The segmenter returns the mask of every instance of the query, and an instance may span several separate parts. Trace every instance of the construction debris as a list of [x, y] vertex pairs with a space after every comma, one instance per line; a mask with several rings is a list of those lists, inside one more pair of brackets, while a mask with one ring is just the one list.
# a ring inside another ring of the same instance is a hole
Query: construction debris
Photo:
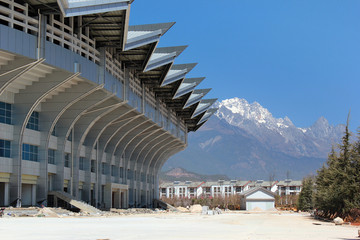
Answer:
[[202, 211], [202, 206], [198, 204], [194, 204], [196, 205], [192, 205], [189, 210], [190, 210], [191, 213], [201, 213]]
[[336, 226], [337, 225], [342, 225], [344, 222], [342, 218], [338, 217], [333, 220]]

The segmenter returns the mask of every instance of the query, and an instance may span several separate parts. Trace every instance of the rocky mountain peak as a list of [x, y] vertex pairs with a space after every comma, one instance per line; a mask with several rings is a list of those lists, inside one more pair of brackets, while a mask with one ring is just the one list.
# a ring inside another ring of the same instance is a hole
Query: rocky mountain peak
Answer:
[[271, 173], [284, 174], [289, 170], [298, 176], [305, 176], [321, 166], [327, 157], [332, 145], [340, 142], [344, 131], [344, 125], [331, 126], [325, 117], [321, 117], [311, 126], [307, 128], [296, 127], [288, 117], [276, 118], [265, 108], [256, 102], [250, 103], [244, 99], [232, 98], [214, 104], [220, 109], [214, 115], [204, 126], [201, 131], [189, 136], [189, 148], [172, 159], [181, 159], [181, 161], [169, 160], [166, 166], [182, 166], [190, 170], [198, 170], [204, 173], [225, 173], [233, 176], [250, 178], [255, 176], [265, 178]]
[[[323, 150], [325, 147], [320, 151], [316, 152], [315, 148], [319, 148], [319, 142], [324, 143], [334, 142], [341, 134], [342, 126], [338, 127], [331, 126], [325, 117], [320, 117], [311, 127], [305, 128], [297, 128], [292, 122], [289, 117], [279, 118], [273, 117], [269, 110], [265, 108], [256, 102], [250, 103], [244, 99], [237, 98], [233, 98], [217, 102], [217, 106], [219, 109], [215, 115], [221, 120], [225, 121], [230, 125], [238, 127], [265, 144], [270, 147], [293, 154], [296, 156], [311, 156], [315, 154], [318, 157], [324, 156]], [[275, 147], [273, 142], [279, 143]]]

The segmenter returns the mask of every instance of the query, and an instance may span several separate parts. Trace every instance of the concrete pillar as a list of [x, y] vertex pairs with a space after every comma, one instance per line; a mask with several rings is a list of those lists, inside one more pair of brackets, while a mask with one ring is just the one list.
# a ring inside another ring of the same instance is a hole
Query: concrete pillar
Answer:
[[9, 183], [5, 182], [7, 183], [4, 183], [4, 206], [8, 206], [10, 204], [9, 197]]
[[114, 201], [114, 207], [118, 209], [121, 208], [121, 197], [120, 197], [121, 195], [120, 190], [118, 190], [115, 192]]
[[31, 192], [32, 190], [31, 197], [31, 205], [34, 206], [36, 205], [36, 189], [37, 185], [36, 184], [32, 184], [31, 187]]

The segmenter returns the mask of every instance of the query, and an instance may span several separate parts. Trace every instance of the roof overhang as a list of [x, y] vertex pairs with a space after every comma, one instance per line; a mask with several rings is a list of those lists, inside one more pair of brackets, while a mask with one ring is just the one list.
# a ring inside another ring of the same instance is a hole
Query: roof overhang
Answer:
[[75, 0], [56, 0], [59, 6], [61, 11], [65, 17], [79, 16], [83, 15], [94, 14], [124, 10], [128, 9], [133, 0], [81, 0], [83, 1]]

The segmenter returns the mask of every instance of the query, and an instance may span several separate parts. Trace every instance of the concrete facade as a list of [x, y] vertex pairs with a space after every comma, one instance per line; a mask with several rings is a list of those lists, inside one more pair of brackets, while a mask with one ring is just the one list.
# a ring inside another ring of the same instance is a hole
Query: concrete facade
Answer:
[[128, 26], [131, 1], [83, 1], [79, 3], [62, 0], [46, 0], [47, 4], [31, 1], [0, 0], [1, 5], [0, 36], [0, 205], [29, 206], [47, 200], [49, 191], [59, 191], [68, 193], [75, 199], [82, 200], [94, 206], [123, 208], [145, 206], [152, 206], [153, 199], [158, 198], [158, 171], [170, 156], [186, 148], [188, 131], [197, 131], [216, 110], [210, 108], [215, 99], [201, 99], [208, 90], [194, 89], [204, 78], [185, 78], [186, 74], [193, 68], [195, 64], [174, 64], [175, 58], [187, 47], [156, 48], [160, 39], [174, 23], [152, 24], [137, 26]]

